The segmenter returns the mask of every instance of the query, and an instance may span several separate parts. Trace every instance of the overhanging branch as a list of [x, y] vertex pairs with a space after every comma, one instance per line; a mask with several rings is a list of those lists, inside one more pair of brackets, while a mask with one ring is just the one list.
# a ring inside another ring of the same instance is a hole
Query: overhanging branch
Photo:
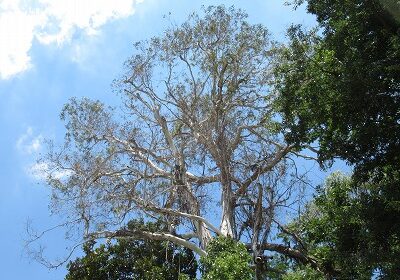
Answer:
[[169, 233], [159, 232], [152, 232], [137, 230], [122, 229], [114, 232], [112, 231], [101, 231], [90, 234], [90, 238], [104, 238], [127, 239], [131, 238], [140, 239], [145, 239], [163, 241], [169, 241], [173, 243], [187, 248], [195, 252], [200, 256], [203, 257], [207, 255], [206, 251], [203, 250], [199, 247], [193, 243], [177, 236], [173, 235]]

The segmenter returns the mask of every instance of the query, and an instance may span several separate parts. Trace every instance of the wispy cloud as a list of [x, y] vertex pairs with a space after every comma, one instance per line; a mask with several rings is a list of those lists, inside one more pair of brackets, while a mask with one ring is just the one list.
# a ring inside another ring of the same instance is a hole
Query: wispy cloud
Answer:
[[23, 169], [28, 176], [36, 180], [42, 181], [47, 179], [49, 175], [54, 179], [64, 179], [73, 174], [71, 170], [63, 170], [54, 168], [50, 163], [43, 160], [38, 160], [39, 153], [42, 149], [45, 138], [42, 134], [35, 133], [34, 129], [30, 125], [23, 134], [22, 133], [15, 143], [15, 146], [17, 150], [23, 158], [22, 163], [24, 165]]
[[73, 36], [76, 32], [84, 32], [87, 36], [98, 34], [101, 27], [108, 22], [115, 19], [127, 17], [134, 14], [136, 4], [144, 1], [142, 0], [87, 0], [83, 1], [77, 0], [1, 0], [0, 4], [0, 78], [5, 79], [9, 78], [32, 67], [31, 58], [29, 53], [34, 39], [43, 44], [50, 44], [54, 43], [59, 46], [72, 40]]
[[53, 170], [51, 169], [49, 164], [45, 162], [40, 162], [42, 163], [36, 163], [28, 167], [26, 171], [28, 175], [32, 177], [36, 180], [42, 181], [47, 179], [50, 174], [53, 179], [64, 179], [72, 175], [72, 171], [68, 170]]
[[28, 127], [26, 131], [20, 136], [16, 142], [16, 147], [19, 152], [24, 154], [31, 155], [40, 151], [44, 139], [42, 135], [41, 134], [35, 135], [34, 134], [33, 129], [32, 127]]

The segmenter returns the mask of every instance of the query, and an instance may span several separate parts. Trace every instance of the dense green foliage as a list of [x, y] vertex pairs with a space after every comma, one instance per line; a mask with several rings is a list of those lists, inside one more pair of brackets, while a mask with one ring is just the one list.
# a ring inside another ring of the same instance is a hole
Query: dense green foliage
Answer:
[[[283, 116], [287, 140], [300, 148], [306, 144], [317, 143], [320, 147], [318, 156], [321, 163], [340, 157], [355, 166], [353, 178], [331, 177], [300, 220], [296, 222], [295, 228], [300, 229], [311, 253], [336, 279], [370, 279], [373, 272], [383, 279], [395, 279], [399, 273], [400, 225], [399, 221], [400, 201], [400, 58], [400, 6], [398, 1], [358, 0], [297, 0], [294, 5], [306, 3], [308, 11], [317, 17], [318, 25], [314, 31], [304, 31], [299, 25], [289, 29], [289, 43], [281, 52], [281, 60], [275, 69], [279, 100], [278, 104]], [[305, 273], [304, 269], [297, 267], [295, 273]]]
[[250, 267], [251, 256], [247, 251], [244, 245], [230, 238], [220, 237], [211, 241], [207, 249], [208, 256], [201, 258], [201, 262], [202, 280], [217, 280], [221, 279], [232, 280], [252, 280], [253, 271]]
[[[339, 174], [332, 174], [327, 180], [324, 186], [320, 188], [314, 200], [309, 204], [305, 213], [294, 223], [289, 227], [300, 236], [310, 255], [316, 258], [334, 279], [370, 279], [375, 272], [376, 279], [396, 279], [400, 272], [400, 223], [398, 218], [400, 214], [400, 191], [398, 187], [400, 182], [400, 173], [387, 170], [386, 176], [373, 179], [377, 181], [360, 185], [350, 178]], [[296, 265], [294, 275], [305, 273], [310, 269]], [[375, 183], [379, 183], [380, 189], [376, 188]]]
[[[340, 157], [355, 165], [360, 169], [369, 170], [378, 165], [400, 162], [399, 154], [400, 146], [400, 41], [399, 33], [400, 23], [400, 6], [397, 1], [359, 0], [306, 0], [308, 11], [317, 17], [319, 32], [303, 32], [299, 26], [292, 27], [289, 33], [290, 45], [282, 51], [282, 61], [276, 69], [277, 87], [281, 97], [280, 104], [287, 130], [287, 139], [295, 144], [311, 143], [317, 140], [321, 148], [319, 156], [323, 160]], [[294, 1], [298, 4], [306, 1]]]
[[[134, 279], [163, 280], [192, 279], [196, 277], [197, 263], [192, 251], [178, 247], [172, 243], [166, 242], [147, 240], [141, 240], [119, 239], [115, 244], [111, 243], [103, 244], [95, 247], [95, 242], [89, 242], [83, 247], [85, 255], [81, 258], [78, 258], [68, 264], [68, 273], [65, 280], [123, 280]], [[157, 223], [149, 223], [145, 224], [141, 221], [134, 220], [127, 225], [128, 229], [140, 229], [152, 231], [160, 229], [161, 225]]]

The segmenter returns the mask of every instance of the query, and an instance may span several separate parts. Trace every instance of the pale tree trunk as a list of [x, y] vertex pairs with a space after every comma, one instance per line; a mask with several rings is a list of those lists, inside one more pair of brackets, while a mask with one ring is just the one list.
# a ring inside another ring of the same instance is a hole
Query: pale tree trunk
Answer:
[[234, 196], [232, 190], [231, 181], [230, 164], [231, 152], [229, 148], [228, 142], [225, 137], [223, 128], [218, 130], [220, 130], [220, 134], [217, 141], [217, 149], [218, 151], [216, 159], [217, 166], [219, 167], [221, 173], [220, 177], [221, 187], [221, 204], [222, 208], [221, 219], [221, 223], [220, 227], [222, 232], [224, 236], [235, 238], [235, 221], [234, 204], [235, 206]]
[[262, 280], [262, 276], [264, 272], [264, 265], [265, 267], [264, 261], [259, 259], [262, 254], [262, 250], [260, 250], [259, 246], [260, 230], [262, 226], [263, 218], [262, 216], [263, 214], [262, 204], [263, 200], [263, 191], [262, 186], [259, 182], [257, 185], [258, 189], [258, 195], [257, 200], [255, 206], [255, 210], [253, 220], [253, 235], [252, 244], [253, 258], [255, 261], [255, 280]]
[[228, 236], [234, 238], [234, 211], [232, 205], [232, 191], [230, 185], [225, 185], [227, 186], [223, 186], [221, 201], [222, 207], [222, 211], [221, 224], [220, 228], [223, 235]]
[[231, 184], [229, 168], [229, 164], [227, 160], [223, 160], [220, 167], [221, 171], [221, 183], [222, 187], [221, 202], [222, 207], [221, 224], [221, 232], [226, 236], [230, 237], [235, 238], [235, 230], [234, 209], [234, 205], [232, 188]]

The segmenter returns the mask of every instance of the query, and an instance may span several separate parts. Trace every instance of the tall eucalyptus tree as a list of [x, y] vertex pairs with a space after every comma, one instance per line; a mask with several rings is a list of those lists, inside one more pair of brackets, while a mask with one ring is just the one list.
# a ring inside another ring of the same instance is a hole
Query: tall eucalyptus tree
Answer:
[[[304, 178], [295, 170], [292, 157], [300, 155], [298, 148], [285, 142], [280, 131], [279, 118], [274, 111], [274, 98], [269, 86], [272, 79], [271, 70], [275, 57], [275, 44], [270, 40], [268, 30], [260, 25], [249, 24], [246, 20], [247, 15], [242, 11], [219, 6], [204, 9], [204, 17], [194, 13], [181, 26], [172, 26], [162, 36], [134, 44], [134, 52], [125, 65], [125, 74], [114, 83], [122, 97], [123, 105], [118, 109], [110, 109], [100, 102], [87, 99], [72, 99], [65, 107], [61, 114], [67, 129], [65, 144], [60, 147], [50, 146], [48, 155], [44, 160], [49, 167], [48, 182], [52, 189], [54, 209], [68, 213], [69, 222], [81, 229], [84, 239], [109, 238], [123, 238], [165, 240], [187, 247], [201, 256], [206, 255], [207, 244], [214, 235], [228, 236], [246, 243], [256, 258], [268, 250], [284, 254], [303, 262], [314, 263], [304, 252], [272, 241], [271, 237], [279, 231], [276, 222], [285, 217], [284, 213], [293, 212], [304, 187]], [[127, 218], [138, 217], [162, 219], [170, 226], [168, 231], [153, 232], [120, 228]], [[54, 176], [61, 173], [69, 173], [66, 177]]]

